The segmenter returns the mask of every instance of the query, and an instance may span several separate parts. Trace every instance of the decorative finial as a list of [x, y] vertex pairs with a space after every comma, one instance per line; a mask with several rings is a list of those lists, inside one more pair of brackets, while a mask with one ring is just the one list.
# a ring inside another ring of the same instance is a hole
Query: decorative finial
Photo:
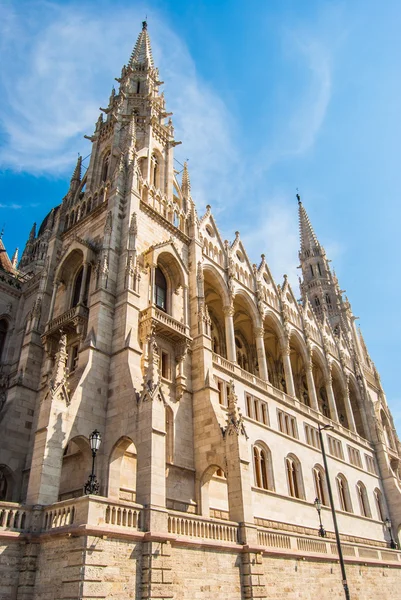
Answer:
[[297, 194], [296, 195], [297, 201], [298, 199], [298, 204], [301, 204], [301, 199], [298, 188], [297, 186], [296, 190]]
[[143, 32], [145, 30], [147, 30], [147, 22], [145, 19], [142, 23], [142, 28]]

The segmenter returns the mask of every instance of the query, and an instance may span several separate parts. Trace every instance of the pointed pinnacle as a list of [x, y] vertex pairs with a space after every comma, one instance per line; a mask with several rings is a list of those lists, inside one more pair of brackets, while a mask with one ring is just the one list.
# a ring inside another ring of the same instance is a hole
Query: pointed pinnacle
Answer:
[[139, 65], [143, 65], [151, 67], [154, 67], [154, 65], [150, 41], [149, 35], [147, 29], [147, 24], [145, 20], [142, 24], [142, 30], [139, 35], [136, 43], [132, 52], [129, 62], [129, 66], [134, 68]]
[[81, 172], [82, 160], [82, 156], [79, 155], [78, 158], [73, 174], [71, 178], [71, 184], [75, 183], [79, 183], [81, 180]]
[[182, 192], [185, 197], [189, 197], [190, 193], [191, 187], [188, 169], [187, 161], [184, 161], [184, 166], [182, 178], [182, 184], [181, 186]]
[[18, 253], [19, 251], [18, 246], [15, 250], [11, 260], [13, 268], [17, 268], [18, 260]]
[[301, 251], [310, 250], [315, 247], [320, 245], [310, 222], [307, 214], [305, 209], [302, 204], [301, 199], [298, 200], [299, 206], [299, 227], [300, 231]]

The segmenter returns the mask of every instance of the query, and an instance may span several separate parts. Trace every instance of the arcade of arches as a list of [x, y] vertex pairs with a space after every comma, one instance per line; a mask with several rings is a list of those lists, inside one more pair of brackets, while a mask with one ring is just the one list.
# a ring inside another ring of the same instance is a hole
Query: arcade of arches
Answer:
[[330, 368], [321, 354], [314, 348], [310, 357], [305, 344], [300, 335], [292, 331], [289, 340], [285, 335], [282, 325], [275, 315], [269, 313], [265, 318], [263, 324], [258, 323], [259, 317], [252, 308], [250, 300], [240, 293], [235, 296], [234, 300], [231, 304], [221, 276], [204, 268], [204, 296], [211, 322], [212, 351], [237, 364], [240, 368], [269, 382], [279, 390], [297, 398], [301, 402], [362, 436], [367, 438], [367, 424], [365, 415], [360, 409], [360, 398], [357, 384], [350, 377], [349, 381], [339, 366], [335, 364]]

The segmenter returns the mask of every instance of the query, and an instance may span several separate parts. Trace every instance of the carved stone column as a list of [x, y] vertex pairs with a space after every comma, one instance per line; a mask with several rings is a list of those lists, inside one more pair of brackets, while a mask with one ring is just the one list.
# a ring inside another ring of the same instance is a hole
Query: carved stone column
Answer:
[[349, 428], [351, 431], [356, 432], [356, 427], [354, 417], [350, 400], [348, 379], [347, 378], [346, 390], [343, 399], [348, 422]]
[[326, 391], [328, 399], [329, 408], [330, 414], [330, 418], [334, 421], [338, 422], [338, 414], [335, 399], [334, 393], [332, 385], [332, 382], [331, 373], [326, 384]]
[[235, 310], [233, 306], [224, 306], [223, 310], [225, 318], [225, 330], [226, 340], [227, 356], [228, 360], [232, 362], [236, 362], [235, 334], [234, 333], [234, 322], [233, 318]]
[[290, 349], [289, 340], [287, 337], [284, 341], [283, 354], [283, 363], [286, 383], [287, 393], [295, 398], [295, 389], [292, 371], [290, 356]]
[[317, 411], [319, 410], [316, 392], [315, 384], [314, 380], [313, 375], [312, 363], [310, 361], [306, 368], [306, 374], [307, 382], [310, 404], [313, 409]]
[[88, 272], [88, 262], [84, 262], [83, 267], [82, 279], [81, 284], [79, 299], [78, 304], [83, 304], [86, 285], [87, 276]]
[[262, 380], [269, 381], [266, 357], [264, 343], [264, 331], [263, 326], [259, 328], [255, 328], [255, 334], [257, 355], [258, 359], [259, 371], [259, 375]]

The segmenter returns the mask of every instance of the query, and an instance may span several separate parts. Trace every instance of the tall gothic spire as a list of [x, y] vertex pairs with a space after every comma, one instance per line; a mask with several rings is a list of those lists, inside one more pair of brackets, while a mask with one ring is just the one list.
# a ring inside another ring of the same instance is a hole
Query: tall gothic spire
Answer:
[[314, 231], [306, 211], [301, 201], [300, 195], [297, 193], [299, 219], [300, 239], [300, 248], [299, 257], [302, 270], [301, 292], [303, 297], [307, 297], [312, 306], [317, 317], [322, 320], [327, 317], [334, 328], [340, 323], [340, 306], [342, 300], [339, 288], [330, 270], [329, 265], [324, 248], [320, 244]]
[[299, 225], [301, 246], [300, 253], [303, 254], [309, 251], [310, 255], [314, 253], [314, 251], [321, 248], [311, 224], [309, 218], [303, 205], [299, 194], [297, 194], [298, 203]]
[[149, 35], [147, 29], [147, 22], [143, 20], [142, 26], [142, 30], [139, 35], [136, 43], [133, 50], [130, 58], [129, 65], [134, 69], [140, 66], [150, 67], [153, 69], [154, 65]]

